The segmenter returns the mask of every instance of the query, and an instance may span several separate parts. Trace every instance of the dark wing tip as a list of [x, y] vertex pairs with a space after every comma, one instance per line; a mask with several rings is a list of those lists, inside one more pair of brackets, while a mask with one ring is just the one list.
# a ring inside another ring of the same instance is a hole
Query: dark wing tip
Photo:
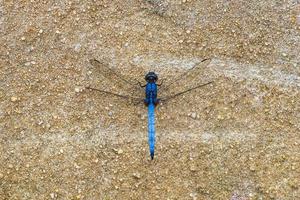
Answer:
[[211, 61], [213, 59], [211, 58], [204, 58], [204, 59], [199, 62], [201, 63], [207, 61]]
[[89, 59], [89, 61], [91, 64], [96, 63], [100, 63], [97, 59], [93, 58], [91, 59]]

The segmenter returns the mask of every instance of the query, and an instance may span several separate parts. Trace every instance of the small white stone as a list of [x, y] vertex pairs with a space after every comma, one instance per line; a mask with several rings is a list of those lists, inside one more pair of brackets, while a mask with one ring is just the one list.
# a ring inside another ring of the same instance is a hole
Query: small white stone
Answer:
[[78, 87], [76, 87], [75, 90], [76, 93], [78, 93], [82, 90]]
[[124, 153], [123, 152], [122, 148], [121, 150], [120, 148], [117, 153], [120, 154]]
[[198, 118], [197, 117], [197, 113], [194, 112], [190, 114], [190, 117], [194, 119]]
[[80, 166], [75, 163], [75, 165], [74, 165], [76, 169], [80, 169]]
[[190, 171], [194, 172], [198, 170], [197, 169], [195, 165], [191, 165], [190, 167]]
[[76, 43], [78, 44], [75, 44], [74, 50], [77, 52], [79, 52], [81, 48], [81, 44], [80, 43]]
[[121, 149], [112, 149], [116, 152], [114, 153], [121, 154], [123, 153], [123, 150]]
[[191, 192], [189, 196], [194, 200], [198, 199], [197, 198], [197, 193], [195, 192], [192, 193]]
[[11, 96], [11, 101], [14, 102], [15, 102], [19, 99], [15, 96], [13, 96], [12, 98]]
[[56, 194], [54, 193], [50, 193], [50, 196], [53, 200], [56, 196]]
[[32, 65], [31, 64], [31, 62], [27, 62], [23, 65], [28, 66]]
[[133, 177], [137, 179], [140, 179], [141, 177], [140, 173], [136, 172], [138, 173], [133, 173]]

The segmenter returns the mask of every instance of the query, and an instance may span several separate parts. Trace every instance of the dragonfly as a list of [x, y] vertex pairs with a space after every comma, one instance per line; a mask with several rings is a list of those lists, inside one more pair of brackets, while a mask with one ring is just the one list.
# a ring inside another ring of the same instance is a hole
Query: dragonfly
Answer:
[[[144, 73], [144, 83], [133, 78], [128, 78], [126, 77], [115, 69], [104, 63], [96, 59], [91, 59], [89, 61], [94, 70], [93, 72], [99, 75], [101, 74], [103, 83], [101, 84], [105, 89], [88, 85], [86, 88], [89, 91], [94, 91], [104, 95], [114, 96], [120, 99], [122, 99], [136, 106], [142, 104], [147, 107], [148, 113], [148, 142], [151, 160], [154, 160], [156, 138], [155, 119], [155, 109], [162, 103], [166, 103], [179, 97], [185, 94], [206, 86], [212, 84], [213, 80], [199, 83], [199, 79], [202, 75], [203, 70], [206, 68], [212, 59], [205, 59], [201, 60], [192, 67], [185, 71], [175, 76], [164, 79], [159, 83], [159, 74], [152, 70]], [[115, 85], [114, 90], [107, 87], [108, 83]]]

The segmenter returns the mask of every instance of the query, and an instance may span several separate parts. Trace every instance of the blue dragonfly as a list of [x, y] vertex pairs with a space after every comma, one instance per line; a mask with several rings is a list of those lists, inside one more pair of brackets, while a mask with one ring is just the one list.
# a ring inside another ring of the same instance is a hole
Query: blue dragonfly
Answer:
[[[156, 139], [155, 134], [156, 134], [155, 127], [155, 109], [160, 103], [164, 103], [190, 92], [213, 83], [211, 80], [205, 82], [201, 82], [202, 70], [210, 63], [211, 59], [204, 59], [197, 63], [192, 67], [176, 76], [170, 77], [168, 79], [164, 79], [158, 84], [158, 75], [155, 71], [150, 71], [145, 74], [144, 80], [145, 84], [143, 84], [139, 81], [133, 78], [127, 78], [115, 69], [96, 59], [91, 59], [90, 63], [94, 70], [94, 74], [101, 74], [102, 78], [106, 80], [101, 84], [102, 88], [100, 88], [89, 86], [86, 89], [97, 92], [104, 95], [111, 95], [131, 103], [134, 105], [143, 104], [148, 108], [148, 141], [151, 159], [152, 161], [154, 157]], [[113, 89], [109, 89], [108, 84], [113, 84]]]

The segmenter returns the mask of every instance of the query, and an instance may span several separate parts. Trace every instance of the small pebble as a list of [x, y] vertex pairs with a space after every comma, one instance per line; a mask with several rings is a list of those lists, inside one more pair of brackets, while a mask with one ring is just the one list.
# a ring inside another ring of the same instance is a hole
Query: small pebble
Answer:
[[224, 118], [224, 116], [220, 115], [219, 116], [218, 114], [217, 119], [223, 120]]
[[190, 166], [190, 171], [195, 172], [197, 170], [195, 165], [191, 165], [193, 166]]
[[251, 165], [250, 167], [250, 171], [255, 171], [256, 170], [254, 165]]
[[76, 169], [80, 169], [80, 166], [75, 163], [74, 165]]
[[189, 196], [194, 200], [198, 199], [197, 198], [197, 193], [195, 192], [192, 193], [191, 192]]
[[76, 87], [75, 90], [76, 93], [78, 93], [82, 90], [78, 87]]
[[118, 154], [122, 154], [123, 152], [122, 148], [121, 150], [120, 148], [117, 152]]
[[74, 48], [75, 51], [78, 52], [79, 52], [81, 48], [81, 44], [79, 43], [77, 43]]
[[112, 149], [116, 152], [114, 153], [121, 154], [123, 153], [123, 150], [121, 149]]
[[197, 113], [194, 112], [190, 114], [190, 117], [194, 119], [198, 118], [197, 117]]
[[136, 172], [138, 173], [133, 173], [133, 177], [137, 179], [140, 179], [141, 177], [140, 173]]
[[50, 193], [50, 196], [53, 200], [56, 196], [56, 194], [54, 193]]
[[32, 65], [31, 64], [31, 62], [27, 62], [23, 65], [28, 66]]
[[17, 97], [13, 96], [12, 98], [11, 96], [11, 101], [14, 102], [15, 102], [19, 99]]

